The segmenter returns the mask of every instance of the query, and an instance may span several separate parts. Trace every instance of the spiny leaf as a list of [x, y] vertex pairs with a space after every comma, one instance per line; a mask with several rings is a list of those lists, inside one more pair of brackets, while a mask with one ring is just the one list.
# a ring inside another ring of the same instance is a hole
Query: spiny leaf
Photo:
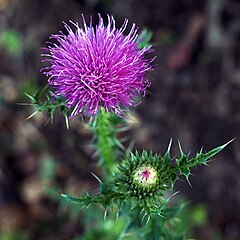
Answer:
[[69, 195], [63, 194], [61, 194], [62, 197], [69, 202], [76, 204], [82, 205], [81, 206], [82, 208], [86, 208], [90, 205], [94, 203], [101, 203], [102, 199], [102, 197], [98, 195], [90, 195], [87, 193], [86, 192], [86, 196], [78, 197], [74, 197]]
[[229, 144], [234, 140], [234, 139], [222, 145], [213, 149], [206, 153], [203, 153], [203, 152], [202, 148], [196, 155], [196, 156], [190, 159], [188, 157], [182, 150], [180, 143], [179, 142], [180, 157], [177, 159], [176, 160], [179, 171], [181, 175], [184, 175], [191, 187], [191, 185], [189, 181], [189, 177], [191, 174], [191, 173], [190, 169], [195, 166], [202, 164], [207, 165], [207, 161], [218, 153], [222, 150]]
[[51, 121], [53, 118], [53, 116], [57, 110], [61, 112], [63, 115], [65, 119], [66, 127], [69, 128], [69, 117], [71, 109], [70, 109], [67, 107], [66, 106], [65, 100], [63, 97], [57, 96], [55, 98], [51, 99], [50, 98], [48, 95], [45, 95], [45, 100], [41, 100], [42, 97], [46, 92], [48, 88], [48, 85], [43, 88], [44, 89], [39, 89], [33, 96], [27, 93], [24, 94], [31, 100], [32, 104], [31, 104], [35, 109], [34, 113], [30, 115], [27, 119], [31, 118], [32, 117], [39, 112], [48, 112], [51, 116]]
[[179, 191], [178, 191], [174, 193], [170, 196], [161, 204], [160, 203], [160, 207], [159, 205], [155, 213], [160, 216], [163, 217], [165, 216], [162, 214], [163, 209], [165, 209], [171, 198], [175, 196], [175, 195], [179, 193]]
[[27, 93], [23, 93], [32, 101], [32, 104], [38, 103], [37, 102], [36, 98]]
[[236, 139], [233, 139], [228, 142], [220, 146], [213, 149], [206, 153], [202, 153], [202, 151], [201, 151], [198, 153], [197, 153], [196, 157], [191, 160], [192, 161], [196, 162], [196, 164], [206, 164], [208, 159], [212, 158], [214, 156], [221, 151], [229, 144], [235, 140]]
[[83, 202], [83, 198], [79, 197], [80, 198], [69, 196], [71, 195], [61, 194], [62, 197], [66, 200], [70, 202], [78, 204], [82, 204]]
[[171, 151], [172, 140], [171, 138], [166, 152], [164, 156], [163, 157], [164, 161], [171, 161], [171, 155], [170, 151]]
[[178, 142], [180, 154], [180, 157], [177, 159], [176, 160], [179, 170], [181, 175], [184, 175], [187, 179], [187, 181], [190, 174], [190, 161], [187, 155], [183, 152], [180, 142]]

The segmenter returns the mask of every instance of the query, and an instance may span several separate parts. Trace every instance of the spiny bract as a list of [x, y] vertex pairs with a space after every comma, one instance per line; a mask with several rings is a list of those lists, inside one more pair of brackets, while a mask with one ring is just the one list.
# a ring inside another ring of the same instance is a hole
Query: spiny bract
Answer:
[[136, 154], [130, 153], [128, 154], [125, 159], [119, 167], [119, 172], [115, 178], [116, 185], [120, 188], [117, 191], [130, 194], [131, 197], [136, 197], [140, 199], [145, 199], [145, 198], [161, 196], [165, 190], [173, 188], [172, 187], [177, 178], [177, 174], [172, 165], [170, 160], [167, 156], [163, 157], [157, 154], [152, 154], [152, 152], [143, 151], [140, 155], [136, 150]]

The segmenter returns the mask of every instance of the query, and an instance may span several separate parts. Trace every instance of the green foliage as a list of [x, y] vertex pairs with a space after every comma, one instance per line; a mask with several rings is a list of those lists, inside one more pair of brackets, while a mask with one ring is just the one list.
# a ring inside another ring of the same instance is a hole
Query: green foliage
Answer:
[[[207, 165], [208, 161], [230, 143], [231, 141], [210, 151], [205, 153], [201, 149], [195, 156], [191, 158], [183, 152], [179, 143], [180, 155], [177, 159], [172, 159], [170, 152], [171, 146], [171, 140], [167, 150], [163, 156], [150, 152], [144, 151], [140, 154], [136, 151], [134, 155], [131, 151], [127, 154], [122, 162], [118, 164], [118, 170], [114, 175], [113, 181], [106, 183], [100, 182], [99, 192], [95, 195], [89, 195], [87, 192], [84, 196], [78, 197], [74, 197], [64, 194], [62, 195], [66, 200], [77, 204], [82, 208], [86, 208], [93, 204], [101, 205], [105, 210], [105, 214], [112, 208], [117, 209], [120, 220], [125, 219], [126, 225], [117, 239], [115, 236], [112, 238], [121, 240], [134, 239], [145, 240], [143, 239], [156, 240], [181, 240], [185, 239], [184, 228], [181, 232], [177, 227], [179, 224], [178, 216], [184, 207], [184, 204], [169, 207], [168, 204], [171, 198], [174, 194], [169, 196], [169, 192], [173, 187], [176, 180], [183, 176], [189, 181], [189, 176], [191, 172], [191, 168], [200, 165]], [[154, 174], [154, 179], [143, 184], [141, 181], [136, 181], [137, 177], [136, 172], [138, 173], [142, 166]], [[197, 224], [203, 224], [206, 220], [206, 212], [201, 208], [194, 211], [194, 217], [191, 221]], [[90, 233], [83, 239], [92, 240], [94, 235]], [[97, 232], [100, 237], [103, 232], [98, 229]]]
[[[229, 142], [210, 151], [205, 153], [202, 150], [197, 153], [195, 157], [191, 158], [184, 154], [180, 146], [180, 156], [176, 160], [170, 159], [170, 151], [171, 141], [167, 151], [162, 158], [161, 155], [150, 152], [144, 151], [140, 155], [136, 150], [135, 154], [131, 153], [128, 153], [123, 161], [118, 166], [118, 171], [114, 176], [114, 181], [105, 184], [100, 182], [99, 194], [93, 195], [85, 194], [87, 195], [78, 198], [67, 195], [61, 195], [68, 201], [79, 204], [83, 208], [87, 207], [92, 204], [101, 204], [106, 210], [113, 206], [117, 206], [120, 211], [128, 206], [128, 210], [135, 210], [138, 212], [142, 222], [148, 223], [152, 217], [165, 217], [166, 212], [164, 211], [172, 196], [167, 196], [169, 190], [173, 188], [174, 184], [179, 177], [183, 175], [188, 180], [190, 174], [191, 168], [202, 164], [206, 165], [210, 158], [222, 150]], [[157, 171], [157, 174], [154, 181], [149, 184], [144, 185], [135, 180], [135, 171], [142, 166], [148, 166]]]
[[21, 51], [21, 45], [22, 47], [21, 39], [19, 33], [15, 30], [7, 30], [0, 33], [0, 43], [7, 51], [10, 55], [16, 55], [20, 53]]
[[189, 204], [187, 199], [180, 197], [176, 198], [178, 199], [174, 199], [177, 201], [176, 204], [178, 206], [182, 206], [181, 210], [178, 213], [176, 218], [174, 219], [177, 221], [172, 222], [172, 226], [174, 230], [174, 232], [179, 233], [177, 234], [185, 233], [185, 239], [195, 239], [195, 228], [197, 228], [205, 226], [208, 224], [208, 210], [207, 206], [202, 203], [200, 204]]
[[1, 232], [0, 230], [0, 239], [3, 240], [17, 240], [15, 239], [22, 240], [29, 240], [31, 239], [28, 233], [25, 231], [15, 230], [17, 231], [5, 231]]
[[104, 172], [103, 173], [104, 178], [107, 179], [111, 178], [114, 171], [116, 171], [116, 164], [119, 158], [120, 149], [124, 149], [124, 148], [118, 138], [117, 135], [121, 129], [116, 127], [123, 121], [121, 119], [111, 112], [106, 112], [102, 106], [99, 114], [94, 120], [91, 125], [92, 131], [94, 135], [94, 147], [96, 150], [96, 154], [99, 158], [99, 166], [101, 166]]
[[182, 234], [175, 234], [175, 233], [172, 228], [166, 225], [170, 222], [169, 221], [157, 218], [158, 217], [154, 217], [150, 223], [149, 222], [150, 226], [148, 226], [145, 236], [145, 239], [152, 240], [182, 240], [184, 239], [184, 235]]
[[149, 29], [144, 29], [141, 33], [138, 38], [139, 43], [138, 44], [138, 48], [141, 49], [145, 47], [147, 48], [148, 47], [151, 45], [150, 42], [151, 39], [153, 34], [152, 31], [148, 30]]
[[26, 100], [26, 93], [28, 93], [35, 92], [35, 91], [38, 87], [38, 83], [36, 78], [30, 78], [32, 79], [27, 79], [19, 85], [19, 89], [21, 100]]
[[182, 150], [180, 143], [179, 144], [180, 153], [180, 157], [176, 159], [177, 165], [180, 175], [184, 175], [187, 181], [190, 183], [189, 181], [189, 177], [191, 173], [190, 169], [195, 166], [198, 165], [207, 165], [208, 161], [215, 155], [225, 148], [228, 144], [232, 142], [234, 140], [232, 140], [222, 145], [204, 154], [202, 149], [197, 153], [195, 157], [191, 158], [188, 157]]
[[[26, 93], [25, 93], [27, 97], [31, 100], [31, 104], [34, 108], [35, 110], [28, 118], [28, 119], [40, 112], [45, 112], [49, 113], [51, 117], [51, 121], [53, 121], [53, 117], [56, 112], [59, 111], [64, 117], [67, 128], [69, 128], [69, 117], [71, 110], [70, 108], [66, 107], [65, 100], [63, 97], [57, 96], [55, 96], [52, 100], [46, 93], [46, 92], [48, 89], [48, 85], [42, 89], [40, 89], [32, 96]], [[42, 100], [43, 94], [44, 96], [44, 100]], [[49, 92], [50, 94], [52, 93], [50, 92]]]
[[99, 222], [95, 228], [91, 227], [83, 236], [74, 238], [73, 240], [97, 240], [95, 239], [102, 240], [107, 240], [118, 239], [118, 237], [121, 233], [122, 229], [124, 228], [125, 222], [123, 221], [116, 221], [110, 218], [105, 221], [101, 221], [100, 224]]
[[200, 205], [195, 206], [191, 213], [191, 218], [193, 223], [198, 226], [202, 226], [206, 224], [208, 220], [208, 214], [206, 206], [202, 204], [198, 204]]

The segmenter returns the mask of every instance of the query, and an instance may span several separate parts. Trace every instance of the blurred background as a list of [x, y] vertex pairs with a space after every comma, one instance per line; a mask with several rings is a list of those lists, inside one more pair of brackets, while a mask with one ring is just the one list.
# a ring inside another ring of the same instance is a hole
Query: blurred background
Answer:
[[[94, 221], [94, 212], [88, 221], [76, 207], [65, 204], [59, 197], [58, 193], [65, 193], [77, 195], [86, 191], [96, 191], [98, 184], [90, 172], [102, 175], [96, 165], [96, 159], [92, 156], [93, 151], [88, 147], [92, 137], [86, 126], [76, 119], [70, 122], [71, 128], [67, 130], [62, 115], [55, 115], [53, 125], [48, 121], [49, 115], [40, 113], [29, 120], [25, 120], [35, 110], [30, 106], [23, 106], [17, 104], [30, 102], [24, 93], [34, 94], [37, 89], [47, 83], [47, 79], [39, 72], [42, 66], [40, 54], [50, 35], [63, 30], [62, 21], [78, 21], [81, 27], [81, 12], [88, 21], [90, 14], [97, 23], [97, 13], [101, 13], [106, 20], [106, 13], [114, 15], [119, 28], [126, 17], [132, 23], [136, 23], [140, 31], [147, 29], [152, 32], [152, 41], [157, 57], [155, 61], [156, 70], [148, 75], [152, 83], [148, 94], [141, 105], [134, 109], [129, 123], [131, 127], [129, 134], [134, 141], [136, 149], [151, 149], [155, 152], [164, 153], [170, 138], [174, 138], [173, 155], [178, 154], [177, 139], [181, 142], [183, 150], [194, 154], [203, 146], [207, 151], [236, 137], [238, 138], [223, 151], [210, 163], [210, 167], [200, 167], [194, 170], [195, 175], [190, 178], [192, 188], [184, 181], [178, 183], [175, 190], [180, 190], [182, 197], [189, 202], [182, 216], [182, 223], [189, 228], [189, 236], [197, 239], [240, 240], [240, 146], [238, 137], [240, 133], [240, 2], [236, 0], [211, 0], [207, 1], [183, 0], [27, 0], [0, 0], [0, 240], [27, 240], [42, 239], [46, 240], [89, 239], [117, 239], [114, 235], [117, 225], [106, 224], [100, 229], [96, 230], [98, 238], [91, 233], [83, 237], [83, 232], [88, 231], [89, 224], [98, 226]], [[110, 230], [113, 235], [102, 236], [101, 234]]]

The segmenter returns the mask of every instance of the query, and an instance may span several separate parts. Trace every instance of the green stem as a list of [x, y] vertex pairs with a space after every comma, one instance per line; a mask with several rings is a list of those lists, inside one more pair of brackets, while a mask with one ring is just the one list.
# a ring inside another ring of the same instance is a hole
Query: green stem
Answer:
[[94, 122], [92, 127], [95, 138], [95, 146], [97, 153], [99, 157], [99, 166], [101, 166], [105, 180], [109, 180], [112, 179], [112, 175], [116, 170], [116, 165], [118, 161], [119, 150], [119, 146], [121, 146], [121, 144], [118, 139], [117, 136], [117, 130], [116, 125], [117, 125], [119, 121], [115, 115], [111, 113], [105, 111], [103, 107], [102, 107], [99, 114], [96, 118]]

